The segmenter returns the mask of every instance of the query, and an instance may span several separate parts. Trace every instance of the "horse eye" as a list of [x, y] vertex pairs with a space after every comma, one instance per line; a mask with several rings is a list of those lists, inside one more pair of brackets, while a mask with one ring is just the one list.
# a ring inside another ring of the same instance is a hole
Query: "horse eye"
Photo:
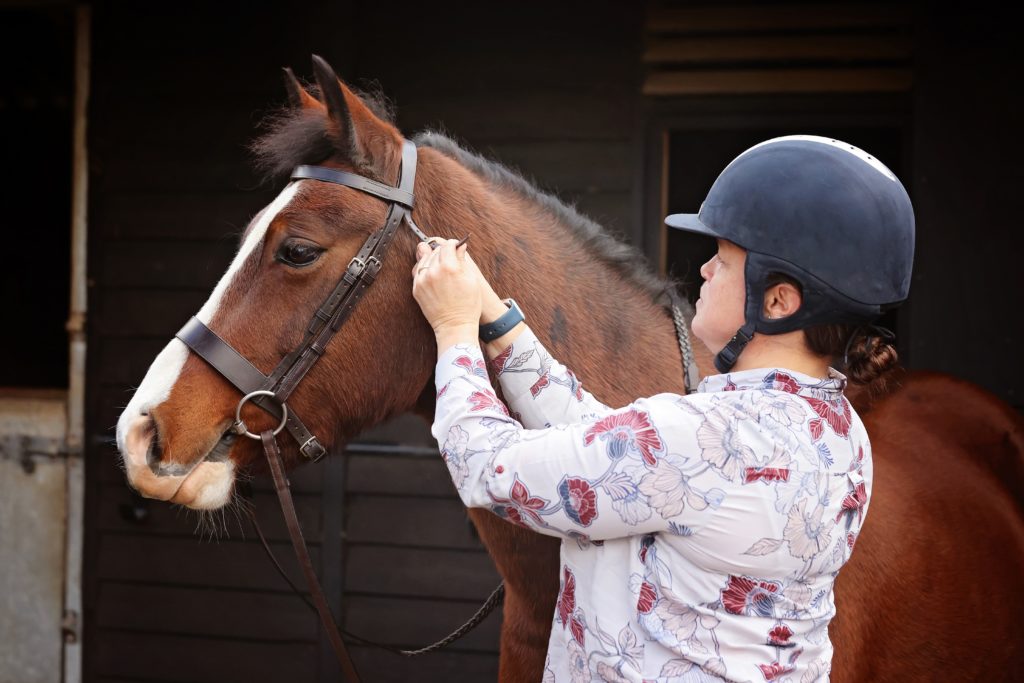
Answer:
[[314, 243], [305, 240], [293, 239], [288, 239], [281, 244], [276, 255], [276, 260], [292, 267], [302, 267], [310, 265], [319, 258], [324, 249]]

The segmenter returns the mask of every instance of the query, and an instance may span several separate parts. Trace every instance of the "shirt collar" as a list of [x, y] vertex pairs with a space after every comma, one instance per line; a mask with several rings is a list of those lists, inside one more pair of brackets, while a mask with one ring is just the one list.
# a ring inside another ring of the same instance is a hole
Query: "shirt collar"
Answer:
[[848, 381], [845, 375], [830, 367], [828, 371], [828, 377], [823, 379], [786, 369], [774, 368], [757, 368], [723, 374], [706, 376], [700, 383], [697, 392], [704, 393], [760, 389], [761, 390], [777, 390], [789, 393], [819, 396], [830, 393], [841, 395]]

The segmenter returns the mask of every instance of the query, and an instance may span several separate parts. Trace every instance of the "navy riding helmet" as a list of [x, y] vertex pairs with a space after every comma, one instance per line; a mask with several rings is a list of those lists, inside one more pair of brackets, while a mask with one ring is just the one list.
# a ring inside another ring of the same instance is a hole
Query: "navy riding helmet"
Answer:
[[[747, 250], [745, 273], [745, 323], [714, 360], [719, 372], [728, 372], [754, 333], [778, 334], [820, 324], [868, 322], [908, 298], [915, 240], [915, 222], [911, 202], [903, 185], [883, 163], [860, 149], [835, 139], [796, 134], [767, 140], [743, 152], [722, 171], [696, 214], [673, 214], [664, 221], [671, 227], [727, 240]], [[796, 313], [781, 319], [766, 319], [761, 313], [768, 274], [777, 272], [792, 277], [802, 285], [802, 305]]]

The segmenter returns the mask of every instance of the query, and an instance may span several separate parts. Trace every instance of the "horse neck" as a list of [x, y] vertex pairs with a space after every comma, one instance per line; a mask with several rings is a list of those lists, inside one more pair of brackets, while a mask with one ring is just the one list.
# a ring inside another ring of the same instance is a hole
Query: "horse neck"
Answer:
[[[461, 237], [471, 232], [470, 253], [499, 296], [515, 298], [525, 312], [528, 324], [553, 355], [574, 371], [593, 394], [608, 405], [623, 405], [639, 397], [666, 391], [683, 393], [682, 361], [670, 312], [649, 290], [596, 253], [581, 234], [536, 199], [482, 178], [444, 155], [431, 150], [425, 154], [421, 177], [426, 187], [418, 192], [418, 209], [426, 226], [449, 237]], [[710, 353], [694, 340], [700, 368], [711, 368]]]

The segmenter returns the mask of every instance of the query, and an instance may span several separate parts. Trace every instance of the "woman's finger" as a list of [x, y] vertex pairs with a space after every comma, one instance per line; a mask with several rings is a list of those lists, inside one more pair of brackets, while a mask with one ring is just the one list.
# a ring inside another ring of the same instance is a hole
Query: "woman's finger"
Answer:
[[465, 252], [464, 248], [461, 253], [456, 251], [457, 240], [452, 239], [447, 241], [436, 251], [440, 252], [439, 259], [440, 266], [456, 271], [461, 270], [462, 266], [462, 256]]

